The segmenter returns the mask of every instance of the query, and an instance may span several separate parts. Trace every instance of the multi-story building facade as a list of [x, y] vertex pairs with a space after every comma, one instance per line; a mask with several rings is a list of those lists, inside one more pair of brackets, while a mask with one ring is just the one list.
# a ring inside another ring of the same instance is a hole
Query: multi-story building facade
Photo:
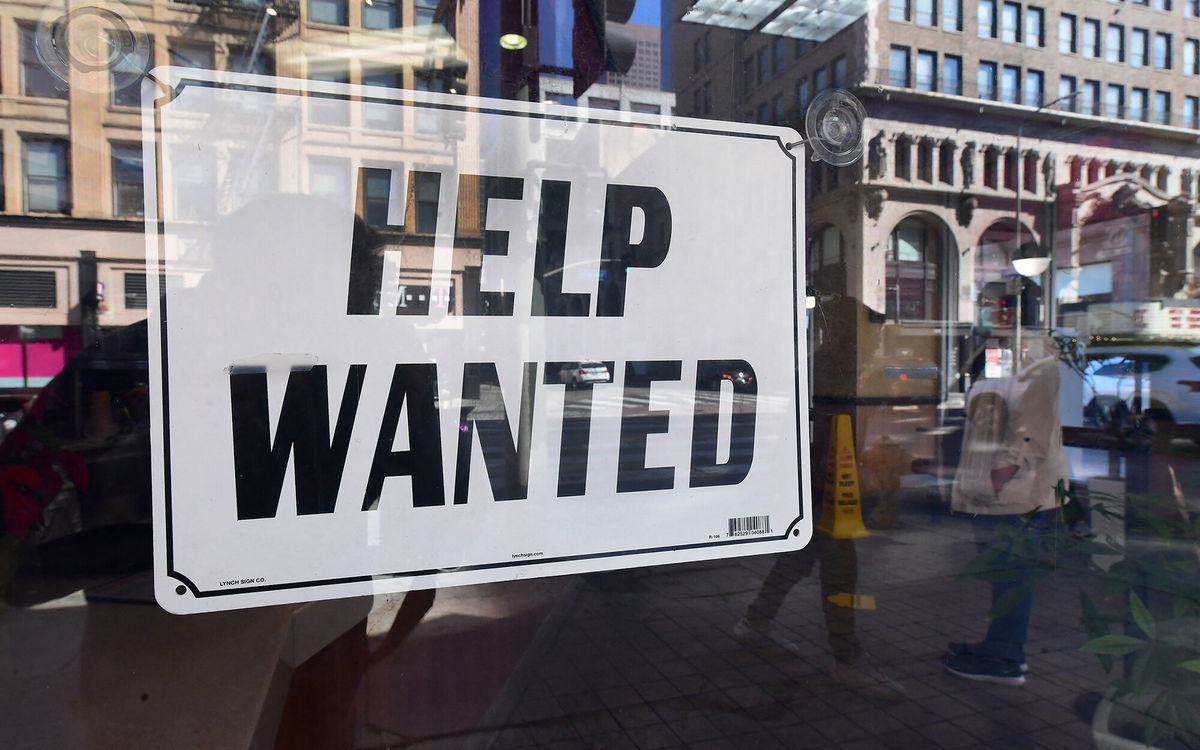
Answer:
[[[1122, 304], [1160, 309], [1195, 267], [1198, 130], [1200, 9], [1192, 2], [1056, 2], [1042, 5], [991, 0], [893, 0], [888, 4], [869, 4], [834, 28], [817, 26], [791, 6], [759, 19], [723, 17], [712, 3], [676, 3], [673, 74], [681, 114], [792, 126], [805, 133], [804, 116], [815, 96], [832, 87], [850, 90], [866, 105], [863, 160], [842, 168], [811, 161], [806, 173], [810, 277], [820, 290], [849, 295], [886, 320], [881, 347], [859, 346], [858, 366], [869, 372], [885, 360], [937, 363], [940, 379], [901, 383], [869, 378], [842, 394], [861, 399], [900, 395], [940, 403], [962, 399], [976, 358], [970, 332], [985, 323], [993, 341], [1011, 347], [1011, 312], [997, 311], [1014, 295], [1017, 275], [1008, 263], [1019, 253], [1053, 255], [1055, 265], [1026, 294], [1026, 318], [1048, 317], [1082, 337], [1123, 332], [1103, 310]], [[1028, 299], [1037, 293], [1046, 301], [1041, 310]]]

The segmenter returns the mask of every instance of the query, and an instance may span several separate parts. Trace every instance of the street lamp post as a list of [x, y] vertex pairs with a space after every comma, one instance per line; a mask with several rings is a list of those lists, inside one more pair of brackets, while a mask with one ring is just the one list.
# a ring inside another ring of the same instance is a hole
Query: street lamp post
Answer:
[[[1043, 263], [1041, 258], [1032, 258], [1024, 259], [1016, 257], [1022, 248], [1021, 237], [1022, 228], [1021, 213], [1022, 192], [1025, 179], [1024, 169], [1025, 165], [1021, 149], [1023, 133], [1026, 122], [1045, 109], [1066, 100], [1075, 98], [1082, 93], [1082, 89], [1076, 89], [1051, 101], [1039, 104], [1034, 110], [1026, 115], [1019, 121], [1016, 139], [1015, 178], [1015, 197], [1013, 265], [1020, 276], [1016, 307], [1015, 338], [1013, 357], [1014, 374], [1020, 374], [1022, 312], [1023, 304], [1024, 279], [1038, 277], [1045, 273], [1050, 264], [1051, 257], [1045, 258]], [[1039, 262], [1021, 264], [1022, 260]], [[1053, 254], [1054, 248], [1049, 248], [1049, 254]]]

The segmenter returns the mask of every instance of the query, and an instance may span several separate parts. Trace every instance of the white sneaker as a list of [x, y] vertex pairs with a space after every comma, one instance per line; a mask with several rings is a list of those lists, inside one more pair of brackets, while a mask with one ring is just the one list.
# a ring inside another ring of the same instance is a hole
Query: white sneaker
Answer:
[[842, 664], [835, 661], [830, 667], [829, 674], [833, 681], [861, 695], [884, 700], [895, 701], [905, 700], [907, 695], [902, 685], [871, 664], [864, 657], [854, 664]]
[[770, 621], [758, 623], [743, 617], [734, 625], [733, 634], [736, 639], [744, 645], [751, 648], [766, 649], [777, 649], [783, 651], [792, 656], [800, 656], [801, 650], [798, 645], [781, 634], [775, 624]]

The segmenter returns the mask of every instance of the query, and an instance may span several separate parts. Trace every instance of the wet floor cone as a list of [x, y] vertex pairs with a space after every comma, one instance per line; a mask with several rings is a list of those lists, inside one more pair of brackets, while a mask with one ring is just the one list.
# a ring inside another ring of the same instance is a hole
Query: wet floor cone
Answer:
[[822, 516], [817, 530], [839, 539], [869, 537], [869, 533], [863, 522], [861, 507], [861, 495], [859, 486], [851, 420], [850, 415], [834, 415], [833, 420], [823, 496]]

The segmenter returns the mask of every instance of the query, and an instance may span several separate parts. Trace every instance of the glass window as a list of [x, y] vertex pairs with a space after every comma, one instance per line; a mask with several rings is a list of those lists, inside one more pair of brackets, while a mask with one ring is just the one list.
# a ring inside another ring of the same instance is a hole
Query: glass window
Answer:
[[757, 83], [761, 86], [770, 80], [771, 76], [771, 67], [770, 48], [765, 46], [758, 50], [757, 57]]
[[1084, 80], [1083, 94], [1080, 96], [1081, 102], [1081, 109], [1085, 114], [1100, 115], [1100, 82], [1093, 80]]
[[962, 82], [962, 58], [954, 55], [944, 55], [942, 66], [942, 89], [945, 93], [961, 95], [963, 93]]
[[414, 25], [419, 26], [428, 26], [434, 23], [436, 16], [438, 4], [439, 0], [414, 0]]
[[347, 0], [308, 0], [307, 6], [308, 12], [308, 20], [312, 22], [346, 26], [348, 22], [348, 5]]
[[[141, 105], [141, 78], [145, 71], [152, 67], [152, 49], [150, 59], [146, 60], [145, 64], [139, 64], [135, 57], [130, 55], [123, 55], [113, 63], [109, 74], [110, 92], [110, 103], [114, 105], [136, 107]], [[108, 34], [108, 44], [115, 47], [119, 42], [110, 30]]]
[[[368, 127], [383, 129], [396, 129], [402, 125], [403, 113], [402, 107], [380, 102], [366, 102], [363, 107], [363, 122]], [[402, 71], [396, 70], [364, 70], [362, 74], [362, 83], [366, 86], [375, 86], [391, 88], [404, 88]]]
[[1075, 16], [1068, 14], [1062, 14], [1059, 19], [1058, 32], [1058, 46], [1059, 52], [1065, 54], [1073, 53], [1077, 52], [1076, 20]]
[[1024, 35], [1026, 46], [1033, 47], [1039, 47], [1044, 46], [1044, 12], [1043, 8], [1030, 6], [1026, 8]]
[[834, 87], [844, 88], [847, 84], [846, 71], [846, 56], [840, 56], [832, 62], [832, 83]]
[[936, 77], [937, 65], [935, 52], [919, 50], [916, 57], [916, 68], [915, 85], [918, 90], [927, 91], [936, 91]]
[[826, 68], [820, 68], [814, 74], [814, 95], [818, 94], [828, 88], [828, 74]]
[[229, 45], [229, 70], [236, 72], [242, 72], [255, 73], [261, 75], [273, 75], [275, 71], [275, 63], [272, 51], [260, 48], [251, 60], [251, 55], [255, 53], [253, 46], [249, 47], [236, 45]]
[[995, 38], [997, 35], [997, 12], [995, 0], [979, 0], [977, 7], [977, 18], [978, 36], [988, 38]]
[[774, 75], [779, 75], [783, 73], [786, 67], [788, 46], [787, 45], [787, 39], [782, 36], [772, 41], [773, 69]]
[[207, 42], [178, 39], [172, 39], [169, 44], [168, 55], [172, 65], [210, 70], [215, 69], [215, 58], [213, 45]]
[[916, 0], [916, 23], [920, 25], [929, 26], [937, 26], [937, 21], [935, 7], [935, 0]]
[[1144, 88], [1133, 88], [1130, 90], [1129, 105], [1129, 118], [1134, 120], [1143, 121], [1147, 121], [1149, 118], [1148, 100], [1149, 94], [1148, 90]]
[[[309, 92], [309, 120], [314, 124], [344, 126], [349, 124], [349, 108], [345, 101], [316, 92]], [[342, 62], [322, 63], [320, 68], [309, 68], [308, 79], [315, 81], [338, 83], [349, 83], [349, 73]]]
[[1105, 52], [1105, 59], [1110, 62], [1124, 62], [1125, 53], [1124, 46], [1124, 27], [1120, 25], [1110, 23], [1107, 28]]
[[1155, 34], [1154, 45], [1154, 67], [1162, 69], [1171, 69], [1171, 35], [1167, 33], [1159, 32]]
[[1182, 51], [1182, 68], [1184, 73], [1188, 75], [1195, 75], [1200, 74], [1200, 40], [1190, 38], [1185, 40]]
[[1183, 116], [1183, 127], [1192, 128], [1194, 129], [1200, 127], [1200, 97], [1196, 96], [1187, 96], [1184, 101]]
[[1000, 97], [1000, 101], [1012, 103], [1018, 103], [1020, 100], [1020, 68], [1016, 66], [1003, 65], [1001, 84]]
[[1020, 4], [1013, 2], [1004, 2], [1002, 6], [1001, 17], [1001, 40], [1005, 42], [1013, 43], [1017, 42], [1020, 37], [1021, 31], [1021, 25], [1020, 21], [1021, 13], [1021, 8]]
[[941, 26], [944, 31], [958, 32], [962, 31], [962, 4], [963, 0], [943, 0], [941, 7], [942, 13]]
[[1152, 118], [1152, 122], [1156, 124], [1170, 124], [1171, 104], [1171, 96], [1169, 92], [1161, 91], [1156, 91], [1154, 95]]
[[978, 94], [979, 98], [993, 100], [997, 98], [997, 64], [993, 62], [981, 61], [979, 65], [977, 84]]
[[902, 46], [893, 45], [890, 50], [889, 65], [889, 84], [893, 86], [908, 87], [911, 81], [910, 74], [910, 48]]
[[142, 147], [138, 144], [113, 143], [111, 156], [113, 215], [119, 217], [140, 217], [144, 215]]
[[1161, 11], [1168, 12], [1172, 9], [1172, 5], [1171, 0], [1154, 0], [1154, 9]]
[[1200, 17], [1200, 0], [1184, 0], [1184, 15], [1188, 17]]
[[1040, 107], [1044, 98], [1044, 72], [1030, 69], [1026, 71], [1024, 86], [1024, 102], [1027, 106]]
[[1139, 66], [1148, 66], [1149, 31], [1145, 29], [1135, 28], [1131, 31], [1130, 40], [1130, 65]]
[[[401, 27], [401, 4], [390, 0], [364, 0], [361, 11], [363, 27], [369, 29], [389, 29]], [[327, 21], [332, 24], [338, 21]]]
[[21, 93], [26, 96], [63, 99], [67, 98], [67, 85], [56, 77], [38, 58], [36, 50], [36, 35], [34, 26], [21, 24], [18, 28], [20, 35]]
[[1074, 76], [1062, 75], [1059, 81], [1058, 98], [1061, 100], [1058, 105], [1059, 108], [1068, 111], [1076, 111], [1077, 106], [1076, 103], [1078, 96], [1071, 97], [1071, 94], [1076, 91], [1077, 85], [1077, 81]]
[[68, 161], [68, 144], [65, 140], [50, 138], [27, 138], [24, 142], [24, 150], [25, 210], [31, 212], [68, 213], [71, 209]]
[[798, 114], [802, 116], [807, 110], [810, 99], [809, 86], [809, 82], [807, 78], [802, 78], [797, 82], [795, 91], [796, 107]]
[[1083, 27], [1082, 54], [1087, 57], [1100, 57], [1100, 22], [1093, 19], [1085, 19]]
[[1105, 115], [1110, 117], [1119, 118], [1124, 116], [1124, 87], [1118, 84], [1108, 84], [1105, 94]]
[[911, 20], [911, 0], [889, 0], [889, 18], [894, 21], [907, 21]]

